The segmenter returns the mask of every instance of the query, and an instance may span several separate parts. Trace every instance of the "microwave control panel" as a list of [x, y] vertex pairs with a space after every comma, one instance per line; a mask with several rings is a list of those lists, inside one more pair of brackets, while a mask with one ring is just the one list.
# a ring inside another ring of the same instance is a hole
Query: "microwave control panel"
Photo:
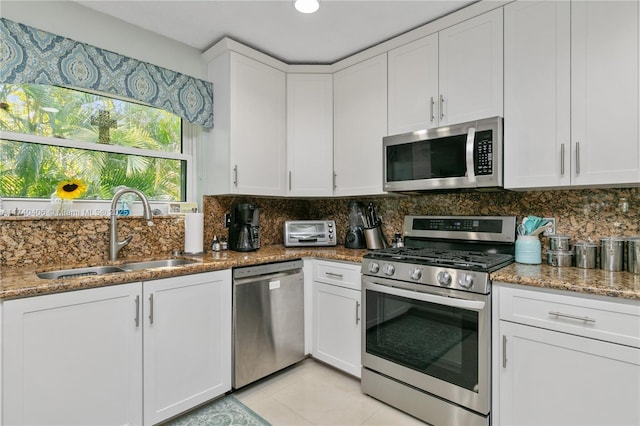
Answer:
[[493, 145], [491, 135], [491, 130], [478, 132], [476, 135], [474, 160], [475, 166], [475, 175], [491, 175], [493, 172]]

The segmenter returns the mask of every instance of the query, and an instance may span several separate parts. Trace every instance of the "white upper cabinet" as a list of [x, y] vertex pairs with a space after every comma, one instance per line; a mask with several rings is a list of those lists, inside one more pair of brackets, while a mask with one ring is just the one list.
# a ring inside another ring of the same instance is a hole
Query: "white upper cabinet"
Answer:
[[523, 1], [505, 5], [505, 75], [504, 160], [505, 186], [512, 188], [570, 185], [569, 157], [570, 139], [570, 2], [542, 1], [537, 2]]
[[286, 117], [286, 84], [284, 72], [232, 51], [228, 51], [217, 57], [209, 64], [210, 78], [214, 85], [214, 114], [215, 126], [212, 130], [212, 146], [205, 147], [213, 169], [209, 173], [210, 178], [206, 187], [205, 193], [223, 194], [271, 195], [286, 195], [286, 155], [285, 151], [286, 135], [285, 123]]
[[288, 181], [287, 194], [294, 196], [329, 196], [333, 193], [333, 74], [287, 74], [287, 141], [286, 139]]
[[638, 1], [540, 2], [523, 1], [505, 5], [505, 113], [504, 117], [505, 187], [512, 189], [552, 187], [637, 184], [640, 180], [639, 115], [639, 5]]
[[387, 54], [384, 53], [334, 73], [334, 175], [335, 182], [334, 195], [342, 196], [382, 194], [382, 138], [387, 135]]
[[581, 185], [640, 183], [639, 100], [639, 1], [580, 1], [571, 3], [572, 81], [571, 85], [572, 99], [572, 158], [576, 165], [571, 168], [572, 184]]
[[435, 127], [438, 125], [439, 118], [438, 111], [438, 34], [436, 33], [388, 52], [388, 130], [390, 135]]
[[496, 9], [440, 31], [439, 36], [439, 86], [440, 90], [439, 109], [439, 125], [446, 125], [495, 116], [502, 116], [503, 112], [503, 9]]
[[502, 9], [496, 9], [390, 51], [389, 56], [389, 108], [388, 115], [389, 135], [495, 116], [501, 116], [503, 112], [503, 24]]

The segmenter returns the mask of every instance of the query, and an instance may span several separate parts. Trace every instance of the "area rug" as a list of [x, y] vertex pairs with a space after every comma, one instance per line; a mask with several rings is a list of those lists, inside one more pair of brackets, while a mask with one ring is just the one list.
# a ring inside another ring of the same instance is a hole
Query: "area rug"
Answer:
[[166, 424], [170, 426], [271, 426], [268, 422], [243, 404], [231, 395], [213, 401]]

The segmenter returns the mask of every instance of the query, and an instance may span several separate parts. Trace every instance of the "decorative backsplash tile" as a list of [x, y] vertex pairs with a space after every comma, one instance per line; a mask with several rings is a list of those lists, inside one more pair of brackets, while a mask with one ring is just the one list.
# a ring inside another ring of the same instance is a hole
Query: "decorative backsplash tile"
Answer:
[[[572, 242], [589, 239], [596, 241], [605, 236], [640, 236], [640, 188], [624, 189], [568, 190], [517, 192], [506, 191], [489, 192], [432, 193], [416, 195], [391, 195], [372, 197], [301, 199], [231, 196], [205, 196], [203, 200], [204, 220], [204, 247], [208, 250], [214, 235], [229, 237], [224, 225], [224, 214], [229, 213], [233, 204], [247, 202], [256, 204], [260, 209], [261, 245], [283, 244], [283, 228], [285, 220], [312, 219], [332, 219], [336, 221], [338, 243], [343, 244], [348, 222], [348, 204], [353, 198], [364, 203], [374, 202], [382, 219], [384, 232], [389, 241], [395, 232], [401, 232], [404, 215], [516, 215], [519, 222], [527, 215], [556, 218], [557, 233], [571, 236]], [[13, 267], [97, 263], [108, 260], [108, 236], [109, 218], [23, 218], [0, 218], [0, 267]], [[166, 256], [184, 247], [184, 221], [182, 216], [155, 217], [155, 226], [149, 229], [141, 218], [119, 218], [120, 236], [136, 235], [130, 244], [121, 251], [120, 258]], [[543, 247], [547, 245], [546, 238], [542, 238]]]

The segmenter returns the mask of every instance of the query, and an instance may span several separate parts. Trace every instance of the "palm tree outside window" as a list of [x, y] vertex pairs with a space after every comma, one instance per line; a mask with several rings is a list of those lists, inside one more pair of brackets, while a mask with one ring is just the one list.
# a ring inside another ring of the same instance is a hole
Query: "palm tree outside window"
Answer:
[[184, 201], [186, 197], [186, 172], [188, 157], [182, 151], [182, 123], [179, 117], [163, 110], [130, 101], [62, 87], [32, 84], [0, 84], [0, 129], [2, 133], [0, 140], [0, 197], [10, 198], [45, 199], [50, 197], [58, 182], [71, 178], [81, 179], [88, 187], [82, 198], [96, 200], [109, 200], [116, 188], [123, 185], [139, 189], [152, 200], [165, 201]]

